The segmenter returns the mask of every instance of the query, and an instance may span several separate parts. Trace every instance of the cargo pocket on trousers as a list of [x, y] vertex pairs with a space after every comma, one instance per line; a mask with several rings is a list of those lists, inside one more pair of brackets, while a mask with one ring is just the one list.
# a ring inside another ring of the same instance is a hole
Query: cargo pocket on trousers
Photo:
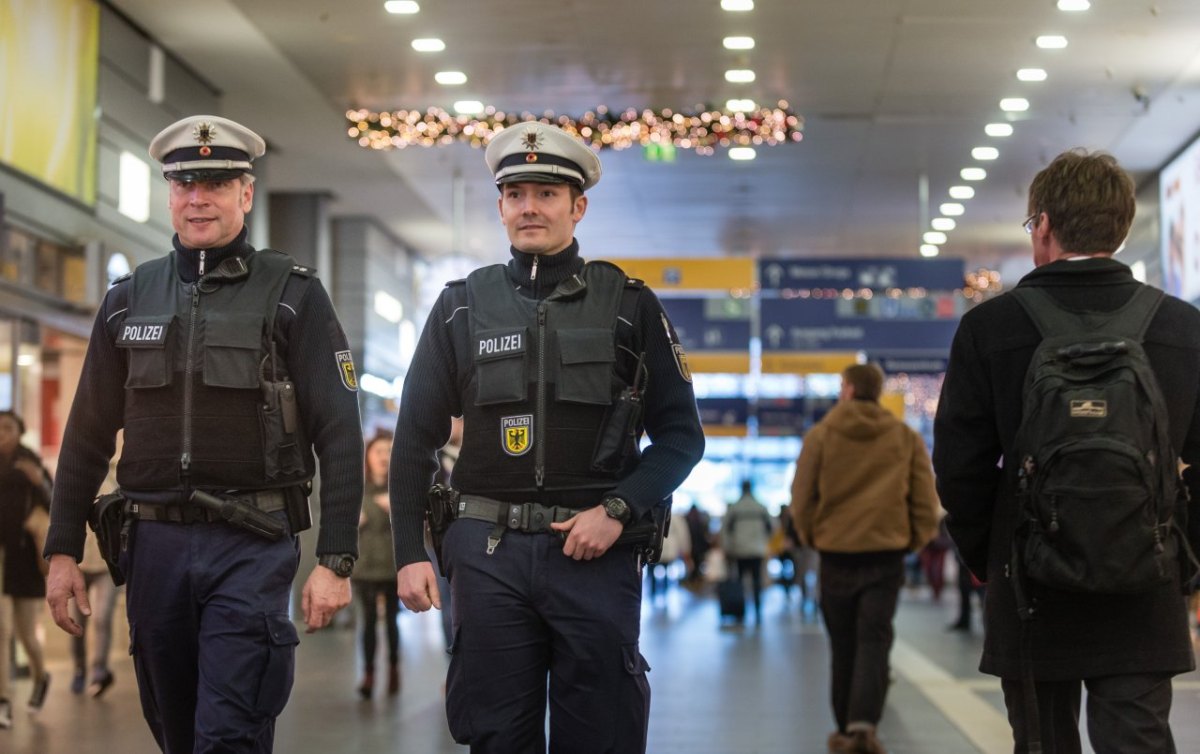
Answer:
[[267, 658], [260, 681], [255, 707], [260, 714], [273, 718], [281, 714], [290, 694], [294, 679], [295, 665], [294, 661], [295, 649], [299, 642], [298, 634], [294, 625], [285, 613], [265, 615], [265, 621]]

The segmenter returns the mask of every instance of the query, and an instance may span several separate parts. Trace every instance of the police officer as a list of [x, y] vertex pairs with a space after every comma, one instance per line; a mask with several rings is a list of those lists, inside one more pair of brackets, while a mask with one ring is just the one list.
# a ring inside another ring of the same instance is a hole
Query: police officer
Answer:
[[110, 288], [98, 313], [63, 441], [45, 551], [51, 562], [47, 598], [56, 624], [71, 634], [81, 633], [67, 611], [72, 598], [86, 616], [90, 611], [79, 567], [89, 509], [115, 449], [116, 431], [125, 430], [116, 479], [128, 501], [118, 555], [125, 578], [132, 650], [145, 719], [163, 752], [268, 752], [272, 749], [275, 722], [291, 691], [297, 633], [287, 613], [290, 589], [299, 565], [298, 531], [309, 525], [307, 496], [319, 456], [323, 490], [316, 565], [303, 588], [303, 613], [309, 632], [322, 627], [350, 600], [349, 578], [356, 552], [363, 465], [355, 376], [347, 344], [327, 294], [312, 272], [280, 252], [249, 246], [244, 219], [254, 197], [252, 162], [266, 151], [262, 138], [236, 122], [205, 114], [179, 120], [158, 134], [149, 147], [168, 182], [174, 251], [144, 264]]
[[[499, 132], [487, 147], [486, 160], [500, 189], [499, 212], [513, 247], [508, 264], [485, 267], [446, 286], [428, 319], [404, 386], [391, 467], [391, 500], [400, 598], [415, 612], [441, 607], [432, 566], [422, 545], [422, 516], [428, 488], [436, 471], [436, 452], [450, 437], [451, 417], [463, 416], [462, 446], [454, 472], [457, 517], [444, 535], [440, 565], [452, 587], [454, 641], [447, 683], [447, 713], [452, 736], [476, 753], [546, 752], [545, 705], [550, 696], [550, 752], [645, 752], [649, 706], [648, 667], [639, 651], [640, 563], [636, 548], [616, 541], [650, 519], [703, 455], [703, 438], [684, 354], [656, 295], [608, 262], [583, 262], [573, 235], [589, 204], [584, 192], [600, 179], [601, 163], [591, 148], [554, 126], [527, 122]], [[638, 451], [643, 427], [652, 444]]]

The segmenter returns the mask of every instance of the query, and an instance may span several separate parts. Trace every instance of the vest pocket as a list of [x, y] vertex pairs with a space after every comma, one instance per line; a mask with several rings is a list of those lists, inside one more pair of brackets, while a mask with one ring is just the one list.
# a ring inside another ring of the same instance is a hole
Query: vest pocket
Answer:
[[171, 380], [171, 371], [168, 356], [168, 343], [173, 316], [155, 316], [127, 317], [120, 326], [116, 342], [117, 346], [126, 350], [129, 360], [125, 388], [157, 388], [167, 386]]
[[556, 393], [558, 401], [598, 405], [609, 405], [612, 401], [612, 384], [615, 355], [614, 335], [610, 328], [575, 328], [558, 330], [558, 341], [560, 360], [556, 377]]
[[528, 391], [525, 369], [528, 337], [526, 328], [481, 329], [474, 339], [474, 351], [477, 391], [475, 405], [479, 406], [522, 401], [526, 399]]
[[203, 384], [212, 387], [244, 389], [257, 389], [260, 385], [260, 363], [262, 358], [263, 316], [232, 315], [221, 312], [210, 312], [205, 317]]

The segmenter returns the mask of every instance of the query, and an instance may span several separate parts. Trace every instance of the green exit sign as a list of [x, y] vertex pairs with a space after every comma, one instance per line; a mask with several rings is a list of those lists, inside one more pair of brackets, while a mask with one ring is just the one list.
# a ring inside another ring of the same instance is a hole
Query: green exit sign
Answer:
[[653, 142], [643, 145], [643, 157], [648, 162], [658, 162], [671, 163], [675, 161], [676, 153], [676, 147], [672, 144], [663, 144]]

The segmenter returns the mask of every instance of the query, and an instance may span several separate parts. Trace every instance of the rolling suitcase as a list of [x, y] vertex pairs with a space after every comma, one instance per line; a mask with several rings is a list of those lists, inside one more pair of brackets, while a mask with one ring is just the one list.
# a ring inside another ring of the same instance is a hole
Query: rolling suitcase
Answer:
[[718, 583], [717, 587], [720, 615], [721, 619], [731, 618], [739, 622], [744, 621], [745, 605], [745, 600], [742, 583], [735, 579], [727, 579]]

